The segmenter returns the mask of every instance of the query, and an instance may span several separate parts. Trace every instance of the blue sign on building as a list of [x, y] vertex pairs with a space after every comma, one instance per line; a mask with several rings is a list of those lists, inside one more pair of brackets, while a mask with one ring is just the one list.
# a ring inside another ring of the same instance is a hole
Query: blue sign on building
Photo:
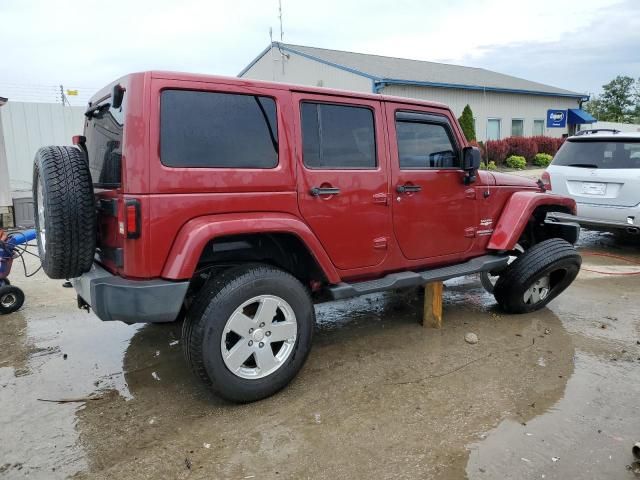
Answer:
[[567, 121], [567, 110], [555, 110], [549, 109], [547, 112], [547, 120], [546, 124], [547, 128], [565, 128]]

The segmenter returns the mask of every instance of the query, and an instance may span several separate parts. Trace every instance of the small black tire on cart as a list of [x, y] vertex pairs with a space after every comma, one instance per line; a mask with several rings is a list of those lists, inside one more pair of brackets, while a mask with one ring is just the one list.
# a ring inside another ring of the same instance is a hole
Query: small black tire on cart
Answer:
[[186, 317], [183, 327], [183, 346], [186, 360], [196, 375], [211, 387], [216, 394], [230, 401], [242, 403], [260, 400], [276, 393], [288, 384], [302, 367], [310, 351], [315, 321], [315, 311], [308, 291], [301, 282], [287, 272], [271, 266], [262, 264], [252, 264], [232, 268], [209, 280], [198, 294]]
[[22, 290], [17, 287], [9, 285], [4, 285], [0, 287], [0, 314], [10, 314], [20, 309], [24, 303], [25, 296]]
[[526, 313], [541, 309], [562, 292], [573, 282], [579, 272], [582, 259], [572, 244], [562, 239], [554, 238], [538, 243], [523, 253], [502, 272], [494, 288], [494, 295], [501, 308], [509, 313]]
[[95, 203], [92, 180], [85, 153], [80, 148], [72, 147], [47, 146], [39, 149], [34, 158], [33, 180], [34, 214], [39, 254], [44, 271], [51, 279], [65, 279], [78, 277], [89, 270], [92, 266], [96, 245], [96, 218]]

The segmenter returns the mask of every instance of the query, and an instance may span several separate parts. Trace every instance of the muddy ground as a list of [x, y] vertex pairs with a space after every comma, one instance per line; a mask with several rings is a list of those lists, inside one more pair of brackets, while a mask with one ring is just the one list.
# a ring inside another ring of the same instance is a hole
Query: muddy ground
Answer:
[[[603, 275], [585, 269], [627, 274], [639, 268], [622, 260], [590, 255], [605, 252], [640, 262], [640, 246], [619, 244], [611, 235], [583, 232], [580, 248], [584, 255], [583, 271], [570, 289], [539, 313], [516, 316], [502, 314], [474, 276], [445, 283], [443, 330], [424, 329], [418, 322], [421, 300], [414, 294], [385, 294], [320, 305], [313, 350], [302, 372], [287, 389], [270, 399], [249, 405], [232, 405], [213, 396], [191, 375], [182, 358], [179, 325], [142, 326], [105, 323], [75, 307], [74, 292], [40, 274], [26, 280], [16, 264], [11, 280], [28, 294], [23, 310], [0, 318], [0, 478], [87, 478], [270, 479], [307, 478], [634, 479], [631, 448], [640, 438], [640, 275]], [[466, 332], [476, 332], [480, 342], [474, 346], [464, 342]], [[83, 400], [61, 403], [42, 400]]]

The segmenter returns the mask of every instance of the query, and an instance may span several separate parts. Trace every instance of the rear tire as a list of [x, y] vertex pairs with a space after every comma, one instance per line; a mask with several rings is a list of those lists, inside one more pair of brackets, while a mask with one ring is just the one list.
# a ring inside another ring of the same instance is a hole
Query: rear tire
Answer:
[[78, 277], [91, 269], [96, 247], [96, 213], [92, 181], [85, 154], [79, 148], [50, 146], [39, 149], [36, 154], [34, 162], [33, 183], [35, 218], [39, 254], [44, 271], [51, 279], [65, 279]]
[[0, 314], [10, 314], [20, 309], [24, 303], [25, 296], [22, 290], [17, 287], [9, 285], [0, 286]]
[[554, 238], [536, 244], [522, 254], [502, 272], [494, 288], [494, 296], [503, 310], [510, 313], [526, 313], [541, 309], [570, 285], [578, 274], [582, 260], [575, 248], [568, 242], [562, 239]]
[[[293, 276], [281, 270], [267, 265], [253, 264], [232, 268], [213, 278], [200, 290], [183, 323], [183, 346], [186, 359], [194, 373], [220, 396], [234, 402], [252, 402], [272, 395], [287, 385], [302, 367], [310, 351], [315, 320], [315, 311], [307, 289]], [[279, 340], [284, 326], [288, 332], [286, 340]], [[239, 318], [237, 326], [232, 322]], [[264, 316], [259, 315], [264, 307]]]

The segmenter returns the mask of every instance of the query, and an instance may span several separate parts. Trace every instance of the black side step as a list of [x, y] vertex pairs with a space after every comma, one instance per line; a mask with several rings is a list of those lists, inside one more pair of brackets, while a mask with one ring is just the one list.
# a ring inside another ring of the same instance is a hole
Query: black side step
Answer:
[[508, 260], [508, 255], [485, 255], [468, 261], [464, 263], [417, 272], [407, 271], [389, 274], [379, 279], [349, 284], [344, 282], [332, 286], [328, 289], [332, 298], [337, 300], [360, 295], [395, 289], [399, 289], [422, 285], [434, 281], [440, 281], [479, 272], [497, 270], [506, 267]]

